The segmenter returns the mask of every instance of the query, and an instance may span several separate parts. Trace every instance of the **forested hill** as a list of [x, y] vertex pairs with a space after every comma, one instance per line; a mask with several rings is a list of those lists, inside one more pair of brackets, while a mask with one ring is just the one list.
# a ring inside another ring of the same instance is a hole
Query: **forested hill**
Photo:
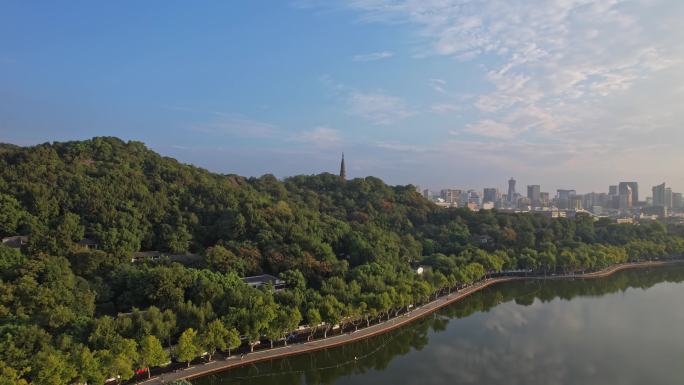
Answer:
[[[254, 178], [217, 174], [158, 155], [139, 142], [124, 142], [115, 138], [95, 138], [91, 140], [22, 147], [0, 144], [0, 236], [28, 235], [28, 244], [18, 249], [0, 245], [0, 385], [26, 383], [41, 384], [102, 383], [108, 377], [132, 378], [133, 370], [163, 364], [168, 360], [158, 343], [178, 346], [172, 356], [188, 362], [202, 352], [240, 345], [253, 346], [261, 339], [277, 341], [301, 324], [318, 325], [324, 322], [326, 333], [332, 325], [369, 323], [429, 299], [432, 295], [475, 281], [488, 273], [509, 269], [568, 272], [599, 268], [623, 261], [678, 256], [684, 253], [683, 228], [660, 224], [618, 225], [581, 216], [571, 219], [550, 219], [543, 216], [439, 208], [422, 198], [412, 186], [389, 186], [372, 177], [344, 181], [332, 174], [292, 177], [281, 181], [270, 175]], [[284, 278], [288, 288], [281, 291], [249, 288], [239, 277], [267, 272]], [[139, 251], [160, 251], [168, 255], [194, 256], [177, 263], [168, 258], [131, 259]], [[418, 263], [432, 268], [419, 275], [414, 269]]]
[[125, 260], [138, 250], [158, 250], [177, 254], [190, 252], [201, 253], [208, 247], [222, 244], [236, 255], [230, 267], [247, 274], [263, 271], [278, 272], [293, 267], [316, 275], [339, 267], [339, 258], [356, 264], [375, 259], [398, 258], [411, 259], [420, 256], [421, 244], [413, 239], [414, 227], [422, 225], [434, 208], [410, 187], [390, 187], [374, 177], [343, 182], [336, 175], [299, 176], [280, 181], [270, 175], [254, 178], [217, 174], [158, 155], [139, 142], [124, 142], [115, 138], [96, 138], [86, 141], [46, 144], [33, 147], [5, 147], [0, 156], [0, 199], [3, 215], [0, 230], [1, 235], [31, 234], [31, 249], [62, 254], [83, 237], [94, 239], [103, 251]]

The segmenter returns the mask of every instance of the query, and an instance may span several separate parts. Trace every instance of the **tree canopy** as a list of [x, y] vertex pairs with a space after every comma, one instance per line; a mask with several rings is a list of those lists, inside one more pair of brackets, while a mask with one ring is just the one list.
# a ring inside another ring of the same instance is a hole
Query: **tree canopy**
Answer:
[[[334, 174], [302, 175], [279, 180], [271, 175], [250, 178], [214, 173], [155, 154], [141, 143], [102, 136], [91, 140], [5, 148], [0, 154], [0, 236], [28, 235], [28, 244], [20, 250], [0, 246], [0, 383], [68, 384], [80, 381], [96, 384], [110, 377], [132, 378], [137, 370], [167, 363], [165, 345], [180, 362], [189, 362], [204, 352], [229, 351], [242, 343], [250, 350], [262, 341], [286, 344], [290, 333], [303, 323], [327, 336], [335, 326], [362, 325], [397, 314], [411, 306], [505, 269], [545, 273], [579, 272], [599, 269], [620, 262], [682, 256], [684, 252], [684, 227], [653, 222], [636, 225], [620, 225], [579, 215], [575, 218], [551, 219], [541, 215], [439, 208], [426, 200], [411, 186], [389, 186], [374, 176], [344, 181]], [[249, 287], [242, 276], [269, 273], [285, 281], [285, 290]], [[423, 275], [415, 273], [418, 265], [425, 267]]]

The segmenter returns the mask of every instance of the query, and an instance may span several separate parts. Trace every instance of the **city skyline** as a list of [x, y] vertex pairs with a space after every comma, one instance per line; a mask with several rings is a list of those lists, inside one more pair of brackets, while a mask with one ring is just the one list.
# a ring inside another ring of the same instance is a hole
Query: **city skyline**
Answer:
[[[639, 186], [636, 193], [638, 198], [633, 200], [635, 202], [644, 202], [646, 198], [652, 198], [652, 189], [663, 184], [674, 193], [679, 190], [675, 189], [666, 181], [649, 186], [645, 186], [638, 181], [618, 181], [608, 184], [602, 189], [584, 190], [574, 189], [572, 183], [565, 184], [563, 188], [549, 188], [542, 184], [536, 183], [523, 183], [514, 177], [505, 182], [507, 186], [501, 185], [472, 186], [470, 185], [454, 185], [431, 188], [426, 186], [416, 186], [423, 190], [427, 189], [432, 192], [437, 193], [444, 189], [459, 189], [465, 191], [474, 190], [483, 192], [486, 190], [496, 189], [501, 196], [507, 198], [508, 193], [508, 184], [511, 180], [515, 180], [515, 193], [524, 196], [528, 196], [530, 191], [530, 187], [537, 187], [536, 194], [550, 193], [552, 198], [559, 191], [574, 191], [579, 195], [595, 193], [604, 193], [610, 195], [621, 195], [622, 193], [618, 187], [626, 183], [631, 185], [636, 184]], [[610, 194], [611, 187], [615, 187], [616, 194]], [[643, 189], [643, 193], [638, 193], [639, 189]]]
[[684, 134], [682, 129], [684, 96], [684, 44], [684, 2], [670, 0], [612, 1], [415, 1], [373, 0], [343, 1], [295, 0], [282, 2], [214, 2], [198, 8], [160, 1], [98, 4], [8, 2], [0, 16], [1, 32], [14, 38], [0, 41], [0, 141], [23, 145], [106, 136], [142, 141], [162, 154], [218, 172], [254, 176], [271, 173], [279, 177], [336, 170], [340, 152], [347, 154], [349, 177], [374, 175], [392, 184], [492, 186], [511, 176], [554, 188], [594, 189], [606, 180], [638, 180], [649, 186], [666, 181], [677, 190], [684, 190], [684, 176], [679, 171]]

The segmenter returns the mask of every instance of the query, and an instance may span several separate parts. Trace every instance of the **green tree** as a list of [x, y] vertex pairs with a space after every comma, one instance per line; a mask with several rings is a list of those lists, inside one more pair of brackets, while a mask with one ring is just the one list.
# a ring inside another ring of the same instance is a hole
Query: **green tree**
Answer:
[[202, 332], [199, 337], [202, 345], [208, 353], [210, 362], [213, 355], [217, 349], [222, 350], [226, 350], [229, 345], [229, 337], [230, 335], [228, 330], [220, 320], [214, 320], [210, 322]]
[[176, 348], [176, 354], [179, 360], [187, 362], [187, 366], [190, 367], [190, 362], [202, 353], [202, 349], [200, 344], [198, 342], [198, 338], [197, 333], [194, 329], [190, 328], [184, 331], [179, 338]]
[[72, 378], [77, 374], [75, 369], [64, 354], [58, 351], [51, 350], [40, 352], [36, 355], [32, 369], [33, 384], [38, 385], [66, 385], [70, 383]]
[[138, 362], [139, 367], [147, 369], [148, 377], [151, 378], [150, 367], [155, 366], [160, 366], [169, 362], [169, 357], [167, 352], [163, 349], [160, 341], [154, 335], [146, 335], [140, 342], [140, 348]]
[[75, 347], [72, 352], [71, 359], [78, 375], [76, 376], [80, 383], [97, 384], [104, 383], [105, 378], [104, 378], [102, 365], [99, 359], [87, 346], [81, 345]]

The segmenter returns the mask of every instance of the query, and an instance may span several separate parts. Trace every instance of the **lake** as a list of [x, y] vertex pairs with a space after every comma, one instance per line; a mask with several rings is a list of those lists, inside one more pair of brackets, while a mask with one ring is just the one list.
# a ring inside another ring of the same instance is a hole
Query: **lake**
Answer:
[[244, 385], [331, 384], [371, 384], [375, 385], [406, 384], [436, 385], [469, 384], [545, 385], [556, 384], [599, 385], [658, 384], [669, 385], [682, 383], [684, 375], [684, 266], [675, 266], [623, 271], [606, 278], [592, 280], [511, 282], [490, 287], [404, 328], [354, 344], [298, 356], [270, 361], [193, 380], [194, 385], [240, 384]]

